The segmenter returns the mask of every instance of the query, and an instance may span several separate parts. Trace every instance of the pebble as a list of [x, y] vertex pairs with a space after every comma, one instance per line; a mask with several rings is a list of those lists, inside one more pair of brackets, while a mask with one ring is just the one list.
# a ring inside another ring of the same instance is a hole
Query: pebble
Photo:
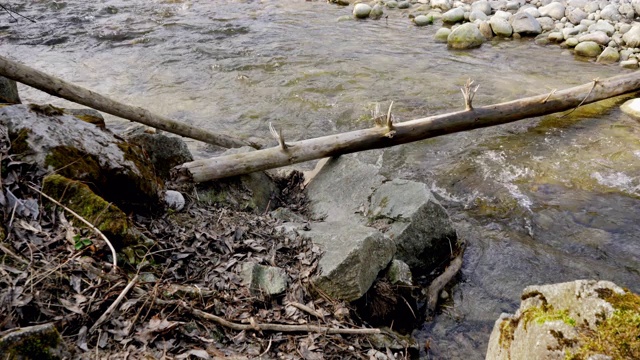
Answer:
[[177, 211], [179, 211], [183, 209], [185, 204], [185, 200], [183, 195], [180, 192], [172, 190], [167, 190], [165, 193], [164, 200], [167, 206], [171, 209]]

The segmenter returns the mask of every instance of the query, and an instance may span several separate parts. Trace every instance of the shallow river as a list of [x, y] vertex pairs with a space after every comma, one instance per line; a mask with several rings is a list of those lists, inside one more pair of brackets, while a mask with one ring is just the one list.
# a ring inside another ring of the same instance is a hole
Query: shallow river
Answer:
[[[556, 46], [538, 47], [531, 40], [490, 42], [473, 51], [453, 52], [431, 40], [438, 27], [415, 28], [401, 10], [391, 11], [386, 21], [335, 21], [350, 10], [319, 1], [147, 0], [54, 1], [44, 0], [3, 2], [38, 22], [33, 24], [21, 18], [16, 22], [0, 11], [0, 53], [42, 70], [117, 99], [198, 126], [243, 137], [268, 138], [268, 122], [283, 128], [287, 139], [295, 140], [371, 126], [366, 120], [376, 101], [384, 108], [393, 100], [395, 115], [400, 121], [460, 109], [463, 105], [459, 88], [470, 77], [480, 85], [474, 104], [484, 105], [548, 92], [621, 73], [621, 68], [580, 61]], [[567, 116], [553, 115], [502, 126], [441, 137], [382, 151], [363, 153], [360, 158], [381, 164], [386, 176], [411, 178], [430, 184], [455, 221], [459, 234], [469, 242], [462, 271], [441, 314], [417, 333], [421, 343], [429, 339], [432, 350], [427, 358], [446, 359], [483, 359], [492, 325], [501, 312], [515, 312], [524, 286], [586, 278], [611, 280], [640, 293], [640, 122], [621, 113], [617, 106], [625, 99], [618, 98], [585, 107]], [[70, 105], [33, 89], [20, 87], [23, 101]], [[213, 155], [216, 150], [192, 141], [188, 143], [198, 157]], [[108, 117], [110, 125], [120, 131], [129, 125], [123, 121]]]

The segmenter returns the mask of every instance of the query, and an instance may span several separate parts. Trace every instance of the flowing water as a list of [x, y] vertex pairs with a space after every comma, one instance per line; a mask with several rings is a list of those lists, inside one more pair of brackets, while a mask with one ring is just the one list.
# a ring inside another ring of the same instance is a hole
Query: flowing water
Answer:
[[[0, 54], [109, 96], [197, 126], [242, 137], [269, 138], [268, 123], [283, 128], [286, 139], [295, 140], [371, 126], [366, 120], [377, 101], [385, 107], [394, 100], [394, 114], [399, 121], [457, 110], [463, 106], [459, 88], [470, 77], [480, 85], [474, 104], [484, 105], [552, 91], [625, 72], [616, 65], [606, 66], [578, 60], [557, 46], [539, 47], [530, 40], [489, 42], [477, 50], [457, 52], [431, 41], [437, 27], [415, 28], [402, 10], [388, 11], [389, 17], [378, 21], [335, 21], [350, 10], [317, 1], [184, 0], [10, 1], [2, 3], [37, 21], [33, 23], [0, 12]], [[416, 334], [421, 343], [429, 341], [433, 351], [423, 357], [442, 359], [483, 359], [492, 325], [501, 312], [515, 312], [522, 289], [528, 285], [584, 279], [607, 279], [640, 293], [640, 123], [621, 113], [618, 106], [624, 99], [618, 98], [587, 106], [566, 116], [552, 115], [502, 126], [446, 136], [359, 155], [363, 160], [380, 163], [386, 176], [408, 178], [429, 183], [453, 217], [460, 235], [469, 243], [461, 273], [436, 321], [423, 326]], [[70, 105], [38, 91], [21, 86], [23, 101]], [[213, 155], [217, 150], [190, 140], [190, 147], [198, 157]], [[109, 126], [122, 131], [129, 123], [108, 116]]]

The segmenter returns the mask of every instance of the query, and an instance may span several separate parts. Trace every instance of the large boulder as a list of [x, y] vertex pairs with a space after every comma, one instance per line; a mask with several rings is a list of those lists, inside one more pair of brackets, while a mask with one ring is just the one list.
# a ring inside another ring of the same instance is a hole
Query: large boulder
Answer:
[[529, 14], [525, 13], [517, 13], [512, 17], [511, 21], [511, 25], [514, 33], [517, 33], [523, 35], [539, 35], [542, 31], [542, 27], [540, 23], [534, 17]]
[[[44, 193], [55, 199], [91, 223], [109, 239], [118, 250], [125, 246], [138, 244], [140, 239], [139, 233], [134, 229], [125, 213], [117, 207], [97, 195], [85, 184], [81, 182], [69, 179], [63, 176], [56, 174], [47, 175], [43, 180], [42, 189]], [[76, 222], [77, 227], [85, 227], [82, 222]]]
[[457, 247], [456, 233], [444, 209], [435, 199], [425, 184], [399, 179], [388, 181], [380, 174], [377, 166], [359, 162], [353, 155], [343, 156], [329, 160], [311, 181], [307, 189], [312, 217], [323, 219], [327, 222], [310, 224], [311, 230], [300, 234], [308, 237], [325, 251], [320, 264], [322, 275], [316, 282], [324, 291], [342, 299], [353, 300], [366, 293], [380, 271], [386, 267], [394, 256], [408, 264], [413, 270], [422, 273], [432, 270], [435, 265], [447, 259], [451, 250]]
[[375, 190], [371, 196], [368, 214], [370, 221], [382, 227], [387, 227], [386, 235], [393, 239], [396, 245], [396, 258], [408, 264], [413, 271], [423, 273], [433, 270], [436, 266], [449, 258], [451, 254], [451, 250], [457, 248], [457, 234], [445, 210], [435, 198], [426, 184], [402, 179], [396, 179], [383, 184]]
[[640, 354], [640, 296], [629, 292], [608, 281], [580, 280], [576, 281], [551, 285], [529, 286], [523, 291], [521, 305], [515, 314], [502, 314], [495, 324], [490, 339], [486, 356], [486, 360], [555, 359], [609, 359], [613, 358], [628, 359], [637, 358]]
[[107, 130], [65, 112], [65, 110], [48, 105], [42, 106], [32, 104], [7, 106], [0, 108], [0, 125], [6, 127], [11, 141], [11, 150], [16, 159], [35, 164], [65, 177], [85, 183], [98, 195], [113, 203], [126, 212], [135, 211], [146, 213], [158, 208], [163, 183], [156, 175], [146, 156], [140, 147], [123, 141]]
[[393, 258], [395, 251], [395, 245], [390, 239], [375, 229], [350, 222], [325, 222], [312, 224], [310, 231], [304, 233], [304, 236], [308, 237], [325, 252], [319, 263], [320, 275], [314, 279], [314, 285], [332, 297], [347, 301], [352, 301], [358, 299], [367, 292], [376, 279], [380, 271], [386, 268]]
[[452, 30], [447, 39], [447, 44], [449, 48], [456, 49], [467, 49], [479, 47], [486, 41], [486, 39], [475, 24], [471, 23], [465, 23]]
[[640, 47], [640, 25], [635, 25], [628, 31], [622, 36], [623, 40], [627, 46], [628, 47], [634, 48], [636, 47]]

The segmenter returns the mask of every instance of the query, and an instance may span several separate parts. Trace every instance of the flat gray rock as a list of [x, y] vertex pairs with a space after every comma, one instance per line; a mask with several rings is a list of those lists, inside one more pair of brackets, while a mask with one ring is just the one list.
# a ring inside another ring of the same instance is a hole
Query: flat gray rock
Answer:
[[407, 180], [395, 179], [380, 186], [372, 195], [368, 215], [370, 222], [381, 221], [389, 223], [389, 228], [385, 234], [393, 240], [397, 247], [396, 258], [405, 262], [413, 269], [422, 272], [430, 271], [437, 265], [449, 257], [452, 249], [457, 248], [457, 235], [448, 215], [443, 207], [433, 196], [430, 190], [425, 184]]
[[311, 224], [311, 230], [304, 233], [303, 235], [310, 238], [314, 244], [318, 245], [324, 252], [319, 264], [321, 274], [314, 280], [314, 284], [332, 297], [347, 301], [356, 300], [366, 293], [377, 277], [379, 272], [388, 266], [395, 253], [395, 245], [391, 240], [375, 229], [348, 222], [325, 222]]
[[307, 192], [310, 203], [310, 209], [315, 218], [323, 218], [327, 221], [352, 221], [358, 223], [363, 223], [364, 219], [361, 215], [365, 210], [369, 197], [374, 189], [383, 183], [384, 177], [378, 174], [379, 168], [373, 165], [366, 164], [357, 160], [351, 155], [344, 155], [337, 158], [330, 159], [307, 187]]

